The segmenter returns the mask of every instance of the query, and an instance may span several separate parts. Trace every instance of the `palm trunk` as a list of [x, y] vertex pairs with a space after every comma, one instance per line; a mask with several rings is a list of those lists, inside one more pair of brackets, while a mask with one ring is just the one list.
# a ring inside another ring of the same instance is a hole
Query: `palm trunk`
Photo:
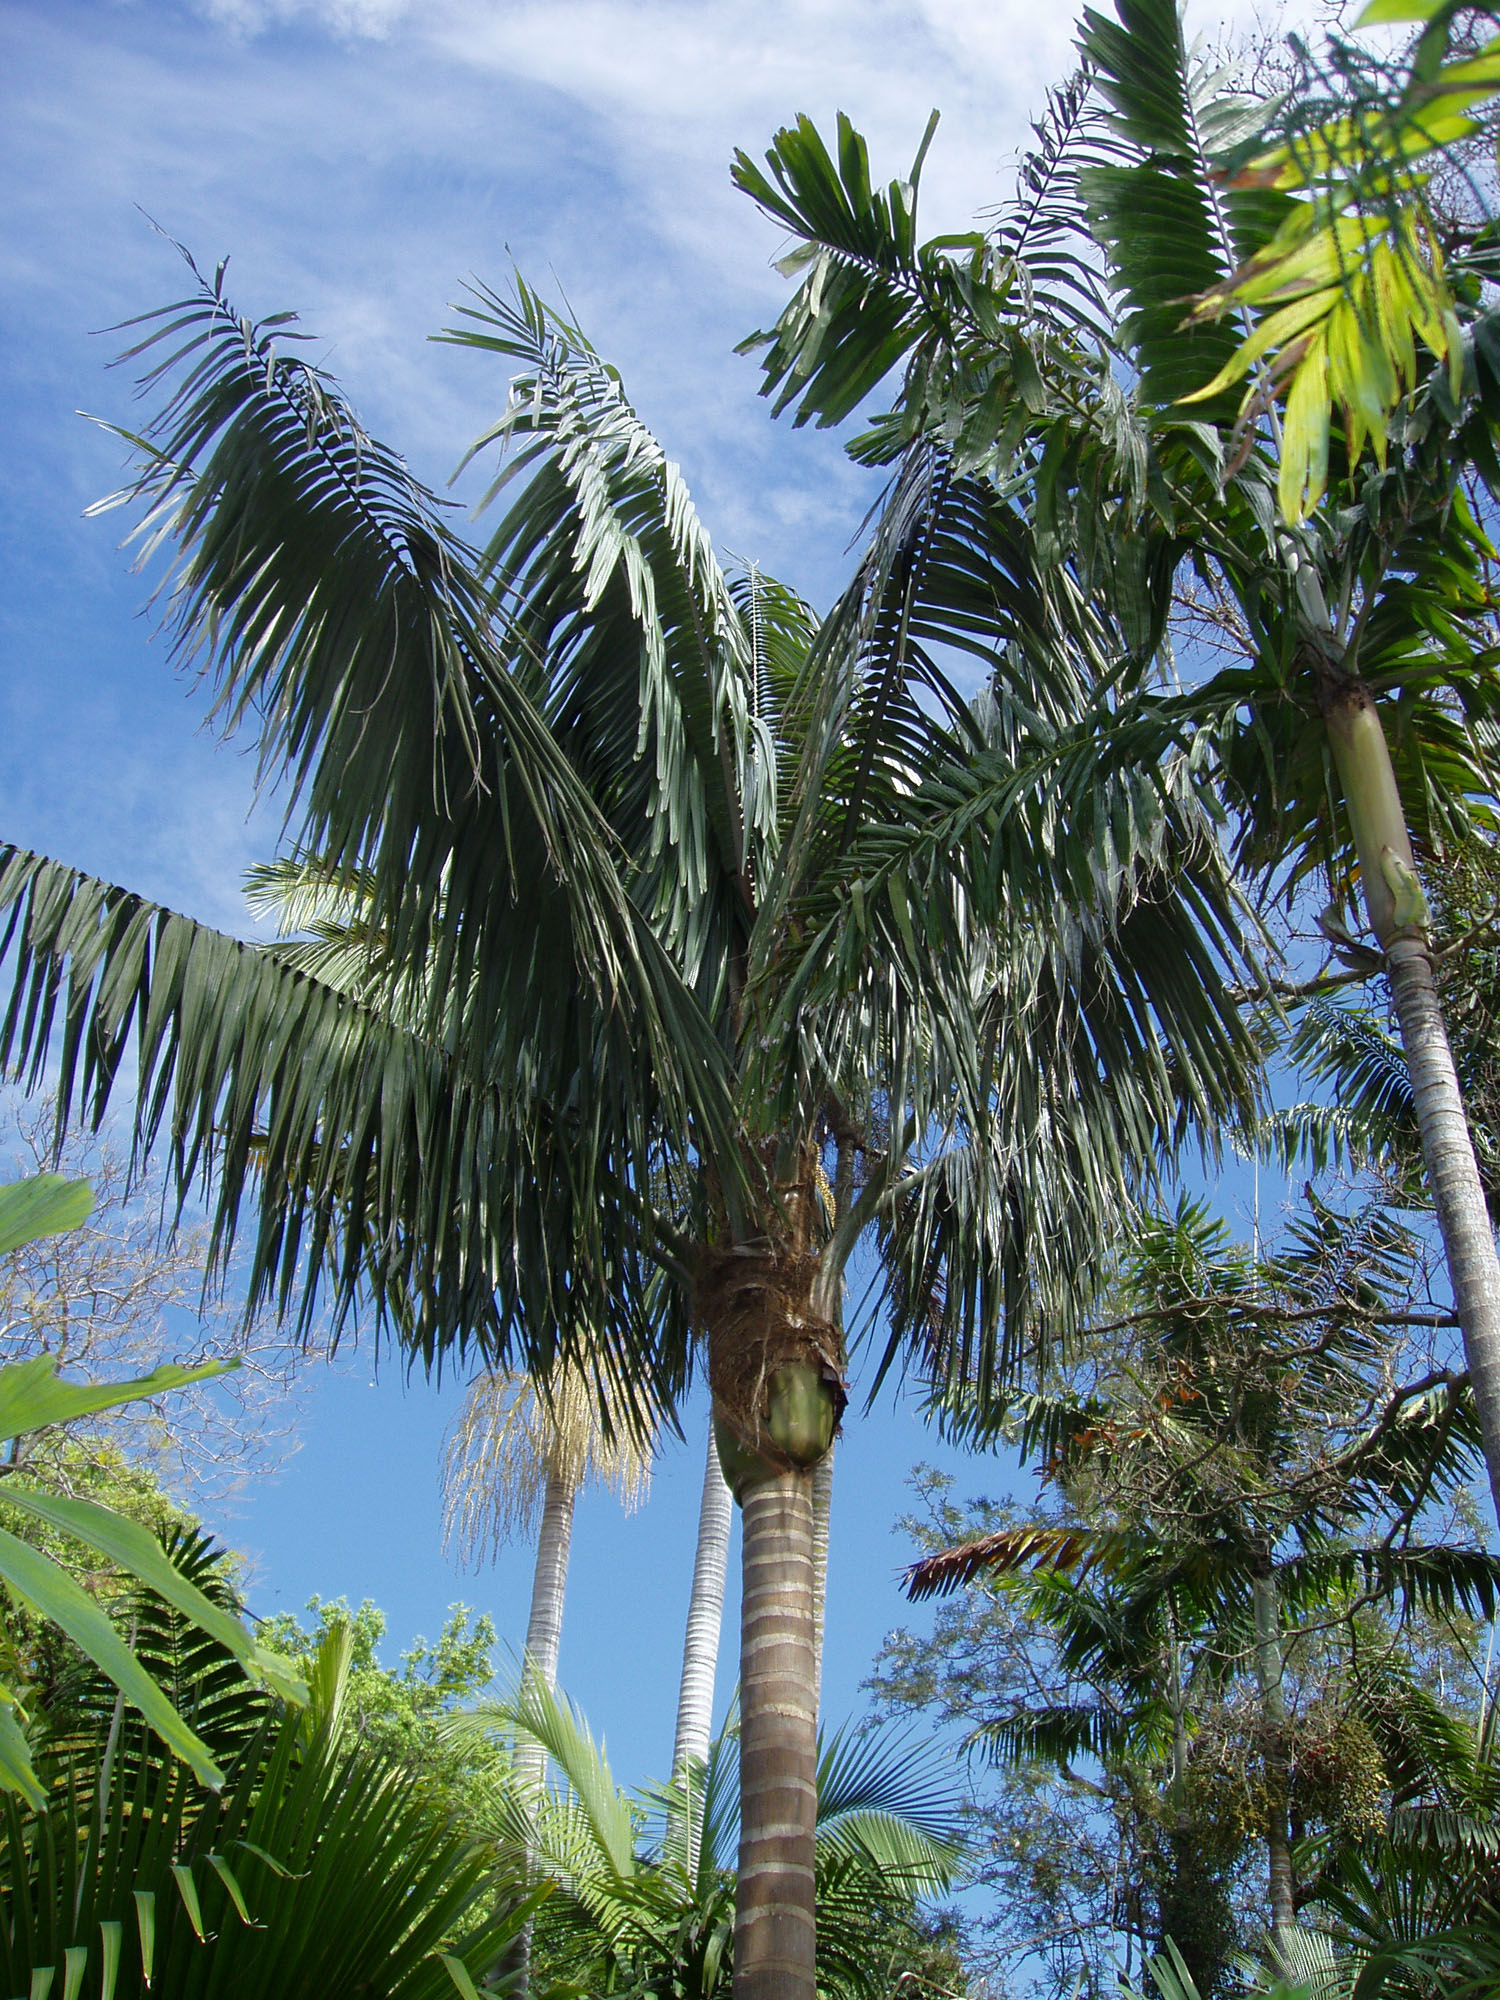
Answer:
[[813, 1469], [812, 1508], [814, 1616], [813, 1709], [815, 1723], [821, 1710], [821, 1684], [826, 1623], [827, 1577], [835, 1446], [831, 1447]]
[[1261, 1736], [1266, 1799], [1266, 1834], [1270, 1920], [1272, 1933], [1295, 1926], [1295, 1901], [1289, 1818], [1289, 1750], [1277, 1597], [1268, 1554], [1253, 1581], [1256, 1669], [1261, 1701]]
[[[537, 1674], [549, 1689], [555, 1687], [560, 1646], [561, 1629], [576, 1492], [570, 1482], [549, 1469], [539, 1534], [525, 1652], [525, 1670]], [[517, 1784], [530, 1795], [539, 1790], [545, 1766], [545, 1752], [539, 1744], [526, 1737], [517, 1748], [514, 1767]]]
[[742, 1495], [741, 1828], [734, 1942], [733, 2000], [811, 2000], [815, 1990], [815, 1918], [816, 1718], [813, 1700], [813, 1481], [809, 1474], [791, 1469], [749, 1484]]
[[1326, 727], [1343, 786], [1360, 859], [1361, 880], [1369, 923], [1386, 954], [1393, 1004], [1410, 1076], [1425, 1166], [1449, 1269], [1497, 1516], [1500, 1512], [1500, 1266], [1434, 977], [1423, 902], [1387, 741], [1372, 696], [1357, 679], [1324, 679], [1323, 700]]
[[716, 1672], [734, 1500], [722, 1471], [710, 1417], [693, 1578], [685, 1638], [672, 1770], [675, 1778], [683, 1772], [691, 1758], [706, 1762], [710, 1747]]
[[1179, 1831], [1186, 1831], [1187, 1742], [1186, 1707], [1182, 1676], [1182, 1656], [1173, 1596], [1169, 1592], [1167, 1600], [1169, 1694], [1172, 1726], [1172, 1802]]
[[[549, 1470], [545, 1490], [526, 1643], [524, 1672], [537, 1674], [549, 1689], [555, 1687], [560, 1647], [561, 1629], [576, 1493], [574, 1485], [553, 1470]], [[521, 1734], [514, 1753], [513, 1780], [522, 1801], [535, 1801], [542, 1791], [547, 1755], [541, 1743]], [[527, 2000], [530, 1988], [531, 1925], [529, 1920], [506, 1954], [506, 1966], [515, 2000]]]

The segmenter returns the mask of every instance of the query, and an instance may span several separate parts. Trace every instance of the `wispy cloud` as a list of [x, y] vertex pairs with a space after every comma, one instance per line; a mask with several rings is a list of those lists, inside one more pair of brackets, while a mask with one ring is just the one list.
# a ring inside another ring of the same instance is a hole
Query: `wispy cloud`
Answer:
[[804, 109], [825, 126], [844, 108], [867, 134], [878, 174], [905, 171], [932, 105], [945, 114], [923, 181], [926, 226], [960, 228], [1001, 197], [1030, 112], [1071, 60], [1068, 16], [1022, 0], [768, 0], [752, 11], [723, 0], [202, 0], [192, 4], [19, 4], [0, 16], [9, 105], [0, 145], [7, 224], [0, 255], [6, 322], [0, 376], [14, 447], [0, 471], [0, 525], [15, 550], [0, 605], [13, 682], [68, 702], [69, 724], [49, 736], [41, 712], [11, 711], [0, 776], [32, 839], [74, 840], [87, 817], [90, 850], [152, 863], [154, 893], [229, 911], [241, 860], [274, 837], [275, 820], [245, 821], [246, 776], [238, 761], [187, 747], [181, 773], [153, 786], [145, 771], [177, 772], [168, 743], [191, 739], [192, 714], [167, 679], [109, 525], [80, 520], [82, 507], [117, 480], [122, 447], [72, 415], [79, 404], [133, 422], [127, 379], [102, 372], [113, 342], [86, 335], [172, 297], [185, 276], [138, 208], [209, 261], [231, 251], [231, 290], [242, 311], [298, 306], [368, 420], [437, 485], [504, 397], [504, 373], [474, 356], [427, 344], [467, 272], [503, 282], [509, 262], [568, 300], [684, 470], [715, 536], [826, 600], [872, 494], [832, 440], [773, 425], [735, 341], [774, 316], [787, 288], [771, 268], [777, 234], [729, 184], [733, 148], [761, 151], [776, 127]]

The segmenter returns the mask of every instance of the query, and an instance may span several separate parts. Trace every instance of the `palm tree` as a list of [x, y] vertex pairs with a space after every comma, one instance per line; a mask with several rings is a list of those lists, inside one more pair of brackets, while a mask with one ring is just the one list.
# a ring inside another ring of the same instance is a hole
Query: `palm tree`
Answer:
[[[524, 1660], [549, 1690], [555, 1685], [576, 1495], [593, 1481], [615, 1493], [627, 1514], [644, 1502], [650, 1483], [650, 1452], [623, 1426], [605, 1434], [596, 1397], [575, 1368], [553, 1376], [542, 1393], [528, 1377], [476, 1376], [446, 1441], [443, 1471], [444, 1543], [466, 1565], [478, 1568], [515, 1535], [537, 1533], [537, 1550]], [[523, 1745], [516, 1762], [524, 1787], [539, 1787], [543, 1762]]]
[[[1335, 497], [1291, 526], [1277, 518], [1268, 383], [1243, 412], [1225, 384], [1240, 343], [1229, 324], [1183, 317], [1182, 302], [1220, 287], [1288, 218], [1290, 197], [1258, 185], [1225, 188], [1213, 161], [1266, 117], [1189, 59], [1172, 0], [1117, 0], [1117, 19], [1089, 10], [1080, 39], [1084, 76], [1055, 98], [1016, 208], [987, 238], [917, 242], [915, 179], [874, 191], [861, 140], [842, 125], [837, 164], [807, 121], [776, 136], [765, 172], [741, 154], [736, 179], [799, 243], [790, 262], [804, 282], [765, 344], [766, 388], [820, 423], [838, 422], [904, 358], [907, 369], [895, 410], [849, 447], [860, 459], [902, 463], [879, 532], [913, 563], [945, 528], [959, 476], [976, 471], [996, 490], [1023, 493], [1032, 533], [1097, 614], [1115, 617], [1130, 645], [1093, 723], [1101, 768], [1177, 749], [1218, 770], [1240, 860], [1271, 894], [1290, 898], [1319, 871], [1330, 888], [1329, 933], [1359, 968], [1386, 975], [1408, 1065], [1427, 1176], [1449, 1264], [1496, 1503], [1500, 1510], [1500, 1272], [1444, 1024], [1416, 860], [1489, 816], [1498, 707], [1486, 544], [1460, 484], [1468, 463], [1493, 463], [1488, 424], [1498, 386], [1481, 343], [1460, 397], [1442, 369], [1428, 369], [1405, 404], [1399, 450], [1372, 466], [1361, 463], [1359, 422], [1335, 450]], [[1187, 589], [1198, 637], [1234, 657], [1196, 689], [1159, 686], [1172, 596]], [[1361, 896], [1378, 953], [1352, 939], [1339, 911]]]
[[[1237, 912], [1184, 761], [1141, 782], [1068, 757], [1077, 718], [1117, 669], [1119, 631], [1042, 572], [1027, 521], [976, 480], [915, 568], [899, 535], [878, 543], [828, 622], [755, 570], [725, 575], [675, 470], [584, 336], [531, 295], [474, 294], [453, 337], [522, 370], [483, 445], [508, 443], [507, 506], [485, 552], [466, 547], [395, 456], [363, 432], [330, 378], [230, 311], [218, 280], [149, 320], [137, 351], [169, 351], [148, 379], [165, 389], [130, 496], [146, 505], [147, 548], [175, 551], [169, 600], [180, 647], [210, 674], [222, 720], [256, 723], [266, 772], [284, 779], [303, 849], [368, 899], [369, 936], [355, 977], [330, 985], [283, 947], [256, 951], [29, 853], [0, 853], [16, 979], [0, 1059], [36, 1074], [57, 1037], [60, 1098], [100, 1117], [134, 1037], [140, 1143], [165, 1135], [180, 1185], [211, 1169], [217, 1245], [226, 1250], [247, 1201], [256, 1220], [251, 1291], [285, 1301], [300, 1271], [347, 1312], [358, 1297], [421, 1358], [474, 1348], [489, 1367], [586, 1365], [622, 1422], [669, 1402], [702, 1338], [725, 1466], [743, 1510], [741, 1812], [734, 1979], [741, 2000], [814, 1991], [813, 1472], [844, 1406], [841, 1287], [854, 1246], [875, 1235], [890, 1326], [879, 1375], [910, 1353], [929, 1376], [991, 1395], [1048, 1312], [1058, 1325], [1104, 1259], [1103, 1229], [1166, 1135], [1249, 1114], [1257, 1055], [1224, 982], [1237, 960]], [[1002, 647], [1012, 671], [977, 703], [962, 698], [944, 663], [965, 657], [988, 675]], [[928, 497], [920, 470], [904, 486], [913, 514]]]

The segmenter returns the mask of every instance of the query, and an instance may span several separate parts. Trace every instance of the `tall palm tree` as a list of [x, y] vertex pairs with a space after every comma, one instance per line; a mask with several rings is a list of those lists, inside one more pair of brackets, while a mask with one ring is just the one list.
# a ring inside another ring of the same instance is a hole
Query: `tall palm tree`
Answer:
[[[1486, 294], [1471, 303], [1485, 330], [1461, 385], [1431, 366], [1405, 401], [1398, 448], [1371, 466], [1361, 460], [1362, 417], [1333, 442], [1331, 499], [1290, 526], [1276, 515], [1277, 461], [1269, 379], [1243, 409], [1229, 386], [1241, 342], [1233, 325], [1184, 314], [1184, 301], [1211, 295], [1286, 222], [1292, 200], [1276, 186], [1224, 186], [1213, 165], [1267, 117], [1188, 56], [1173, 0], [1116, 0], [1116, 18], [1085, 12], [1080, 81], [1056, 96], [1016, 207], [988, 237], [918, 243], [914, 178], [873, 190], [861, 140], [843, 125], [837, 163], [807, 121], [776, 136], [765, 171], [740, 155], [738, 181], [799, 243], [790, 261], [804, 282], [765, 344], [767, 389], [821, 423], [838, 422], [903, 359], [907, 368], [895, 409], [849, 447], [858, 458], [903, 465], [879, 531], [915, 562], [947, 523], [952, 483], [972, 469], [1005, 494], [1021, 494], [1037, 542], [1095, 608], [1108, 604], [1131, 642], [1094, 736], [1101, 764], [1180, 751], [1219, 769], [1239, 859], [1272, 895], [1289, 897], [1320, 872], [1333, 900], [1325, 918], [1340, 949], [1389, 982], [1484, 1434], [1491, 1489], [1500, 1510], [1500, 1271], [1438, 997], [1417, 857], [1491, 816], [1500, 700], [1485, 541], [1460, 484], [1468, 464], [1494, 465], [1489, 413], [1500, 394]], [[1235, 656], [1195, 688], [1162, 687], [1167, 623], [1183, 587], [1196, 588], [1197, 637]], [[1359, 944], [1339, 914], [1358, 897], [1378, 950]], [[912, 467], [920, 468], [926, 504], [911, 504]]]
[[[555, 1687], [576, 1495], [593, 1481], [615, 1493], [627, 1514], [643, 1502], [650, 1484], [649, 1445], [621, 1426], [606, 1434], [596, 1397], [575, 1368], [551, 1378], [543, 1395], [527, 1376], [505, 1378], [486, 1373], [476, 1376], [445, 1442], [443, 1473], [444, 1545], [466, 1564], [478, 1568], [515, 1535], [537, 1534], [537, 1551], [525, 1651], [525, 1661], [548, 1689]], [[541, 1760], [524, 1756], [519, 1765], [540, 1779]]]
[[[537, 1546], [522, 1675], [550, 1691], [556, 1684], [574, 1513], [578, 1492], [592, 1480], [615, 1492], [627, 1514], [640, 1504], [649, 1488], [651, 1443], [622, 1428], [606, 1433], [597, 1399], [577, 1366], [556, 1371], [542, 1392], [529, 1377], [482, 1374], [474, 1379], [445, 1443], [443, 1470], [444, 1542], [477, 1569], [516, 1533], [537, 1533]], [[521, 1734], [511, 1763], [516, 1797], [523, 1811], [534, 1811], [540, 1802], [545, 1774], [545, 1751], [534, 1738]], [[522, 1996], [530, 1990], [531, 1927], [528, 1922], [517, 1935], [511, 1968]]]
[[[849, 1256], [871, 1234], [881, 1255], [889, 1329], [878, 1375], [905, 1358], [984, 1397], [1101, 1263], [1103, 1227], [1166, 1135], [1249, 1113], [1257, 1057], [1224, 980], [1238, 962], [1235, 900], [1206, 832], [1189, 764], [1117, 781], [1067, 753], [1076, 719], [1117, 668], [1119, 631], [1041, 569], [1027, 521], [977, 481], [915, 567], [899, 534], [877, 543], [829, 621], [754, 570], [726, 576], [675, 469], [584, 336], [531, 295], [474, 294], [453, 337], [521, 371], [482, 446], [509, 445], [505, 512], [483, 553], [464, 545], [393, 453], [366, 436], [329, 377], [232, 312], [217, 279], [148, 321], [141, 339], [163, 405], [138, 444], [146, 549], [172, 551], [169, 601], [181, 651], [201, 661], [226, 724], [254, 722], [267, 774], [282, 778], [304, 847], [369, 898], [370, 934], [358, 980], [328, 985], [282, 947], [256, 951], [29, 853], [0, 853], [0, 899], [17, 976], [0, 1058], [37, 1076], [54, 1046], [62, 1101], [101, 1116], [133, 1036], [140, 1141], [165, 1135], [180, 1185], [210, 1172], [219, 1247], [253, 1208], [252, 1290], [284, 1299], [301, 1271], [349, 1311], [358, 1297], [421, 1358], [476, 1348], [488, 1366], [582, 1364], [639, 1425], [681, 1382], [695, 1334], [705, 1347], [722, 1455], [743, 1512], [741, 1820], [734, 1974], [740, 2000], [814, 1992], [812, 1474], [844, 1406], [841, 1294]], [[977, 703], [959, 694], [945, 661], [990, 674], [1002, 650], [1010, 671]], [[824, 1160], [849, 1162], [849, 1203], [841, 1213]], [[911, 513], [928, 498], [920, 468], [904, 481]]]

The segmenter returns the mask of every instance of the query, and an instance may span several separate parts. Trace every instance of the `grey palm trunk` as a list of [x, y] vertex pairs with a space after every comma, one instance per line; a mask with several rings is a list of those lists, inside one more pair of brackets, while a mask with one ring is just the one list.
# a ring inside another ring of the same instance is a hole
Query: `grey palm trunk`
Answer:
[[1272, 1933], [1295, 1926], [1295, 1891], [1289, 1817], [1290, 1753], [1278, 1600], [1269, 1551], [1261, 1554], [1252, 1583], [1254, 1612], [1256, 1673], [1261, 1705], [1261, 1751], [1265, 1784], [1269, 1914]]
[[1426, 1173], [1444, 1247], [1480, 1426], [1495, 1512], [1500, 1519], [1500, 1265], [1434, 974], [1426, 910], [1387, 738], [1371, 691], [1338, 660], [1324, 656], [1318, 680], [1324, 721], [1356, 841], [1367, 919], [1385, 955], [1392, 1000], [1410, 1078]]
[[[535, 1565], [525, 1653], [525, 1671], [539, 1677], [549, 1689], [555, 1689], [576, 1496], [576, 1486], [555, 1469], [548, 1468]], [[541, 1743], [524, 1733], [518, 1735], [514, 1756], [514, 1777], [519, 1796], [528, 1801], [539, 1798], [545, 1778], [546, 1752]], [[513, 1991], [519, 2000], [525, 2000], [530, 1988], [531, 1926], [529, 1922], [515, 1940], [510, 1957]]]
[[[684, 1645], [672, 1771], [679, 1780], [691, 1763], [707, 1761], [711, 1741], [716, 1675], [733, 1514], [733, 1497], [723, 1474], [710, 1419], [693, 1574]], [[695, 1821], [689, 1834], [694, 1866], [701, 1829]]]

